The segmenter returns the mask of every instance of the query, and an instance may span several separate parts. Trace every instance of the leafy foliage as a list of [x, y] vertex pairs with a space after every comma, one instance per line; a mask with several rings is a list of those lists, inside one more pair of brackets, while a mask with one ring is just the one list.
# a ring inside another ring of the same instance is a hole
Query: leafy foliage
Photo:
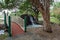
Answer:
[[33, 12], [32, 6], [29, 1], [30, 0], [25, 0], [27, 1], [22, 2], [19, 7], [20, 11], [20, 15], [22, 13], [23, 14], [28, 13], [26, 14], [31, 14], [31, 12], [33, 16], [34, 10]]
[[54, 4], [54, 7], [60, 8], [60, 2], [58, 2]]
[[51, 17], [51, 22], [60, 24], [60, 2], [58, 2], [54, 4], [54, 7], [50, 15], [51, 15], [52, 19]]
[[0, 4], [2, 7], [0, 8], [11, 8], [15, 7], [16, 3], [17, 5], [17, 0], [6, 0], [2, 3], [0, 3]]
[[50, 22], [59, 24], [60, 23], [59, 19], [55, 17], [51, 17], [50, 20]]

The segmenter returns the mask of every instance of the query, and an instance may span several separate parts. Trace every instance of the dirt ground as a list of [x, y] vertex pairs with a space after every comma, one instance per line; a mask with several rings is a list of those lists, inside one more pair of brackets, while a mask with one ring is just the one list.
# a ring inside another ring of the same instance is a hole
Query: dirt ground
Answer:
[[53, 33], [48, 33], [44, 31], [43, 32], [43, 28], [28, 28], [26, 33], [24, 34], [19, 35], [15, 37], [9, 37], [4, 40], [60, 40], [60, 25], [59, 27], [56, 23], [55, 25], [52, 25], [52, 27]]

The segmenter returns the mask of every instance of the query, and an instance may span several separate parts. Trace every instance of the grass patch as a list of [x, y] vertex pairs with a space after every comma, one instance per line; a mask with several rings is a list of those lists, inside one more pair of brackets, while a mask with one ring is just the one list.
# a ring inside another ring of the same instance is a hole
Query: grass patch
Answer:
[[9, 36], [7, 34], [3, 34], [1, 35], [0, 36], [0, 40], [3, 40]]

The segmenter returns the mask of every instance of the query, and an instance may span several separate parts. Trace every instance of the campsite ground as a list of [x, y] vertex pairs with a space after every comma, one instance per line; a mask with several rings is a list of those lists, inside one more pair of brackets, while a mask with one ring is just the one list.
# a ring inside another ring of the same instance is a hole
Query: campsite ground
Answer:
[[52, 27], [53, 33], [48, 33], [42, 30], [44, 29], [42, 27], [40, 28], [28, 28], [26, 33], [19, 35], [15, 37], [9, 37], [5, 39], [8, 40], [60, 40], [60, 26], [56, 24], [52, 25]]

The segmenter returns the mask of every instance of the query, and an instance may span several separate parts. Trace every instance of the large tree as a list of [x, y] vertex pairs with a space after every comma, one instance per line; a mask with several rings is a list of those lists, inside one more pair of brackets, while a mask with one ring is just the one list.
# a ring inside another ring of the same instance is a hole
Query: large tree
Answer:
[[49, 10], [50, 6], [50, 1], [52, 0], [30, 0], [31, 4], [37, 8], [42, 14], [44, 21], [44, 30], [48, 32], [52, 32], [52, 29], [50, 23], [50, 14]]

